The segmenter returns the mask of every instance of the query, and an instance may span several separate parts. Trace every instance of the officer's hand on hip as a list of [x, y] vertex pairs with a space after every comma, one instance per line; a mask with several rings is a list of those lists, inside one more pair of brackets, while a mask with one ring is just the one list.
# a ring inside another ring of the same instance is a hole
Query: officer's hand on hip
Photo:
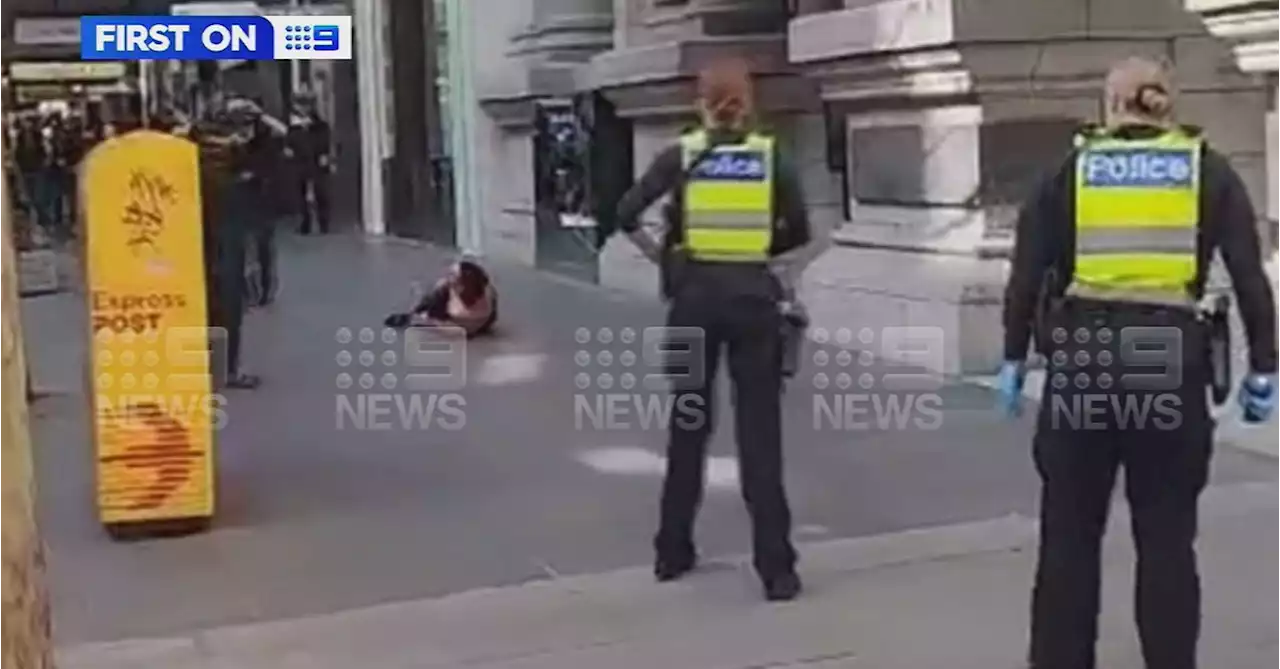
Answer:
[[1269, 421], [1276, 410], [1278, 397], [1277, 386], [1277, 374], [1269, 374], [1251, 373], [1244, 378], [1237, 396], [1242, 410], [1243, 419], [1247, 423], [1261, 423]]
[[1023, 398], [1022, 393], [1025, 380], [1025, 365], [1020, 361], [1005, 361], [1000, 368], [996, 381], [997, 391], [997, 409], [1005, 418], [1014, 418], [1021, 415]]

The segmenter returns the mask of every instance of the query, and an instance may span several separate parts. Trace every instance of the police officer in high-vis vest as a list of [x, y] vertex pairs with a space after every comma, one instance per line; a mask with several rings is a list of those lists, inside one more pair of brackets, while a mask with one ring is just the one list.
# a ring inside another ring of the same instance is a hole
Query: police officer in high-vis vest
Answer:
[[[617, 223], [652, 261], [663, 264], [665, 296], [670, 304], [668, 326], [703, 332], [703, 342], [694, 342], [703, 362], [672, 371], [677, 410], [671, 419], [667, 471], [662, 494], [660, 528], [655, 540], [655, 575], [661, 582], [679, 578], [696, 565], [693, 531], [695, 515], [701, 499], [706, 452], [714, 423], [713, 389], [719, 360], [725, 355], [734, 387], [735, 433], [739, 446], [742, 492], [753, 522], [754, 564], [769, 600], [790, 600], [801, 591], [790, 534], [791, 518], [783, 483], [781, 407], [784, 304], [788, 291], [772, 270], [809, 241], [809, 227], [796, 171], [785, 162], [773, 136], [751, 129], [752, 91], [750, 74], [743, 63], [728, 60], [710, 67], [699, 75], [699, 108], [703, 124], [684, 133], [678, 143], [659, 154], [640, 180], [619, 202]], [[665, 235], [658, 241], [638, 223], [642, 212], [670, 192]]]
[[1220, 255], [1229, 273], [1247, 336], [1251, 369], [1245, 371], [1239, 397], [1247, 422], [1265, 422], [1274, 410], [1276, 359], [1275, 302], [1262, 265], [1257, 221], [1241, 179], [1195, 129], [1172, 124], [1172, 87], [1167, 65], [1132, 58], [1115, 66], [1106, 81], [1106, 126], [1082, 131], [1070, 160], [1031, 199], [1020, 216], [1005, 313], [1005, 363], [1000, 374], [1000, 401], [1005, 412], [1018, 413], [1027, 347], [1032, 339], [1048, 362], [1033, 451], [1042, 486], [1039, 560], [1033, 595], [1030, 658], [1034, 669], [1094, 669], [1100, 589], [1100, 547], [1118, 471], [1122, 469], [1137, 555], [1135, 608], [1142, 650], [1148, 669], [1190, 669], [1195, 666], [1200, 617], [1200, 594], [1195, 552], [1198, 498], [1207, 480], [1214, 428], [1207, 396], [1214, 372], [1211, 322], [1226, 322], [1210, 308], [1204, 284], [1213, 256]]

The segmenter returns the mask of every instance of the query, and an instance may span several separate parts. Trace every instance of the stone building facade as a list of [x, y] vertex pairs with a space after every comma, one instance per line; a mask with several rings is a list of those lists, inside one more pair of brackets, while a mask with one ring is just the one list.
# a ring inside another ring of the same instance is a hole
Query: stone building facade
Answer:
[[[636, 173], [692, 119], [693, 76], [702, 64], [722, 55], [744, 56], [758, 74], [757, 93], [763, 114], [801, 164], [814, 221], [825, 238], [808, 257], [802, 288], [819, 326], [935, 325], [946, 329], [949, 348], [942, 371], [954, 373], [990, 369], [998, 359], [999, 300], [1016, 206], [1040, 174], [1063, 158], [1078, 123], [1099, 118], [1100, 79], [1111, 62], [1133, 53], [1163, 56], [1177, 65], [1182, 120], [1203, 126], [1214, 146], [1232, 159], [1253, 196], [1272, 247], [1275, 239], [1276, 8], [1274, 4], [1225, 0], [1000, 0], [464, 0], [470, 8], [456, 27], [467, 32], [466, 73], [474, 82], [466, 102], [482, 110], [459, 136], [475, 151], [468, 171], [474, 180], [473, 204], [460, 208], [460, 225], [476, 226], [475, 246], [486, 254], [544, 265], [539, 249], [565, 233], [539, 224], [534, 200], [533, 109], [538, 101], [599, 90], [631, 125], [630, 157]], [[617, 235], [602, 250], [564, 261], [591, 266], [585, 274], [605, 285], [648, 294], [657, 293], [656, 271]]]

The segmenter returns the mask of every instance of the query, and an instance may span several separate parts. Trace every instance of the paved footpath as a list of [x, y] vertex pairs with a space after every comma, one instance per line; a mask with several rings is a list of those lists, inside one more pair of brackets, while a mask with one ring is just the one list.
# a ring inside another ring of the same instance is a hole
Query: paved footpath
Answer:
[[[1027, 450], [1030, 422], [1006, 424], [992, 414], [990, 392], [974, 384], [945, 382], [936, 389], [946, 412], [941, 425], [835, 427], [814, 419], [814, 403], [831, 390], [817, 387], [815, 363], [825, 352], [831, 378], [844, 366], [883, 374], [883, 365], [833, 348], [810, 349], [805, 375], [787, 391], [787, 476], [811, 594], [792, 606], [768, 607], [758, 602], [756, 583], [739, 568], [710, 567], [690, 582], [659, 588], [639, 566], [648, 561], [664, 438], [652, 425], [575, 426], [576, 375], [620, 374], [618, 364], [601, 363], [600, 351], [616, 351], [623, 330], [661, 323], [660, 305], [516, 267], [494, 266], [503, 295], [502, 334], [469, 350], [466, 429], [360, 429], [335, 423], [336, 376], [343, 371], [336, 333], [345, 326], [357, 333], [410, 301], [409, 284], [438, 274], [448, 257], [428, 249], [345, 238], [282, 238], [283, 293], [278, 305], [249, 315], [247, 360], [266, 380], [259, 391], [230, 395], [230, 422], [219, 436], [219, 506], [213, 532], [183, 539], [121, 544], [107, 540], [94, 520], [91, 456], [83, 392], [85, 307], [76, 294], [23, 300], [36, 384], [58, 393], [34, 407], [41, 518], [50, 553], [56, 635], [70, 667], [418, 667], [469, 666], [626, 667], [631, 655], [676, 667], [748, 667], [830, 656], [829, 666], [966, 666], [960, 660], [893, 663], [891, 652], [988, 652], [1001, 661], [971, 666], [1014, 666], [1022, 643], [1029, 566], [1026, 546], [1037, 486]], [[1216, 457], [1212, 484], [1228, 505], [1204, 525], [1210, 610], [1205, 651], [1229, 628], [1232, 652], [1275, 651], [1274, 607], [1266, 596], [1275, 586], [1275, 461], [1224, 447]], [[699, 538], [704, 555], [723, 556], [741, 552], [748, 534], [736, 483], [731, 430], [724, 419], [713, 444]], [[581, 366], [581, 328], [593, 334], [591, 364]], [[1222, 657], [1212, 668], [1266, 666]], [[615, 334], [612, 345], [598, 341], [601, 327]]]
[[[213, 629], [179, 637], [65, 648], [58, 661], [63, 669], [522, 669], [754, 669], [791, 667], [798, 669], [1017, 669], [1024, 650], [1028, 587], [1033, 561], [1034, 524], [1016, 515], [1003, 519], [811, 545], [805, 550], [804, 571], [809, 588], [803, 598], [788, 604], [761, 603], [742, 559], [713, 562], [679, 583], [657, 585], [641, 567], [285, 621]], [[1259, 669], [1276, 665], [1277, 486], [1258, 483], [1212, 488], [1206, 493], [1201, 557], [1205, 594], [1201, 666], [1217, 669]], [[1105, 558], [1105, 588], [1100, 660], [1107, 669], [1141, 669], [1131, 621], [1131, 556], [1123, 527], [1113, 527]], [[1127, 521], [1121, 508], [1112, 525]]]

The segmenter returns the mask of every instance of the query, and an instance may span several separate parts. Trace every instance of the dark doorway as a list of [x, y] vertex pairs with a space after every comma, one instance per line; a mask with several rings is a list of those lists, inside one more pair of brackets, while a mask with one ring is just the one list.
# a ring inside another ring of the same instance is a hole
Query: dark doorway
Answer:
[[455, 246], [455, 226], [452, 214], [448, 161], [441, 151], [440, 107], [435, 83], [437, 74], [436, 59], [439, 36], [433, 1], [409, 0], [404, 2], [389, 3], [392, 93], [392, 153], [385, 167], [387, 229], [390, 234], [419, 239], [446, 246]]
[[361, 140], [359, 118], [357, 75], [354, 61], [334, 61], [328, 71], [332, 78], [328, 83], [332, 102], [332, 116], [331, 123], [335, 169], [330, 182], [332, 224], [335, 230], [359, 230], [361, 226]]
[[617, 202], [632, 180], [632, 136], [630, 123], [618, 117], [611, 103], [601, 94], [592, 92], [580, 95], [571, 100], [548, 100], [540, 102], [536, 109], [534, 143], [536, 245], [535, 254], [537, 267], [593, 283], [599, 280], [598, 250], [615, 226], [613, 219]]
[[633, 134], [631, 122], [618, 116], [614, 107], [602, 93], [591, 92], [579, 95], [571, 100], [548, 100], [540, 102], [536, 109], [534, 143], [536, 242], [537, 267], [594, 283], [599, 281], [598, 251], [616, 227], [614, 216], [618, 202], [633, 180]]

